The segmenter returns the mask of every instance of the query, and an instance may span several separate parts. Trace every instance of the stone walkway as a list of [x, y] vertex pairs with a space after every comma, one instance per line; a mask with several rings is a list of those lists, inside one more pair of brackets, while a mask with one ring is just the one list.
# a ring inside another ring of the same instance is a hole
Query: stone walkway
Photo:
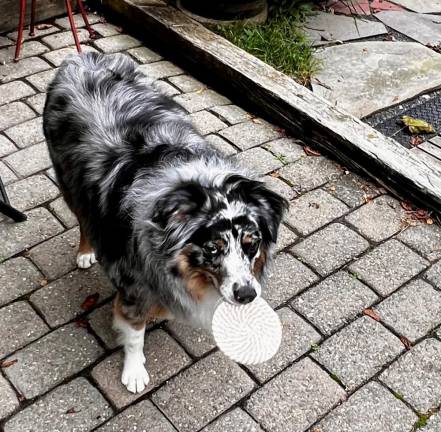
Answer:
[[82, 431], [217, 432], [256, 431], [279, 432], [409, 432], [420, 426], [424, 432], [441, 431], [441, 286], [441, 230], [427, 213], [412, 211], [409, 204], [401, 204], [379, 187], [303, 147], [300, 141], [286, 136], [283, 131], [246, 112], [131, 37], [92, 16], [99, 39], [89, 42], [83, 29], [79, 34], [87, 49], [108, 52], [126, 52], [141, 64], [140, 68], [187, 109], [196, 125], [214, 146], [254, 170], [267, 184], [291, 200], [290, 212], [281, 230], [275, 267], [266, 297], [280, 315], [284, 326], [283, 344], [277, 356], [265, 365], [246, 368], [231, 362], [218, 352], [208, 334], [166, 322], [149, 329], [145, 350], [152, 382], [142, 395], [129, 394], [120, 383], [121, 356], [110, 327], [110, 312], [113, 290], [97, 264], [87, 272], [75, 269], [75, 252], [78, 235], [76, 222], [59, 195], [41, 129], [41, 115], [47, 84], [66, 55], [73, 52], [66, 19], [58, 20], [54, 26], [38, 31], [38, 38], [25, 43], [21, 62], [11, 63], [13, 34], [0, 38], [5, 65], [0, 66], [0, 171], [13, 204], [28, 214], [28, 221], [17, 225], [4, 219], [0, 223], [0, 432], [75, 432]]

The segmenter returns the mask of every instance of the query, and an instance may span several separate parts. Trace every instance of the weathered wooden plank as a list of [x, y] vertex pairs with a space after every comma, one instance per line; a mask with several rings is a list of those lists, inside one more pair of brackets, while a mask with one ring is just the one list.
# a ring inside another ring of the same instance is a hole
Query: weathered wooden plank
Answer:
[[[0, 0], [0, 32], [12, 31], [17, 29], [19, 17], [20, 4], [20, 0]], [[42, 1], [36, 0], [36, 18], [37, 22], [60, 15], [65, 13], [65, 7], [64, 0], [46, 0]], [[28, 24], [30, 18], [31, 0], [27, 0], [26, 20], [26, 24]]]
[[186, 66], [205, 73], [218, 81], [221, 90], [233, 97], [239, 95], [246, 98], [257, 110], [286, 128], [307, 143], [323, 150], [347, 166], [355, 168], [372, 177], [400, 196], [441, 211], [441, 170], [428, 165], [415, 154], [391, 139], [387, 138], [368, 125], [333, 106], [293, 80], [200, 25], [172, 7], [154, 7], [142, 6], [142, 0], [138, 0], [137, 4], [128, 0], [104, 0], [104, 4], [117, 12], [143, 32], [143, 36], [148, 40], [154, 39], [180, 59], [185, 61]]

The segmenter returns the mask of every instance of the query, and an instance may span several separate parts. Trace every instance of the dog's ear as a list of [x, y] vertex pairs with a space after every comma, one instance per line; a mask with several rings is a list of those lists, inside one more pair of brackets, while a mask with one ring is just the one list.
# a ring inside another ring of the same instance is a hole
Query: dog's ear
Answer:
[[289, 205], [288, 201], [276, 193], [267, 188], [263, 182], [253, 180], [237, 175], [233, 175], [226, 182], [230, 185], [229, 194], [229, 199], [234, 199], [235, 195], [248, 204], [253, 206], [257, 214], [256, 215], [263, 237], [264, 244], [276, 243], [278, 230], [284, 214], [288, 209]]
[[162, 228], [164, 228], [172, 222], [186, 222], [190, 217], [198, 212], [207, 200], [207, 194], [201, 186], [194, 183], [188, 183], [179, 186], [175, 189], [157, 201], [152, 217], [152, 221], [157, 224]]

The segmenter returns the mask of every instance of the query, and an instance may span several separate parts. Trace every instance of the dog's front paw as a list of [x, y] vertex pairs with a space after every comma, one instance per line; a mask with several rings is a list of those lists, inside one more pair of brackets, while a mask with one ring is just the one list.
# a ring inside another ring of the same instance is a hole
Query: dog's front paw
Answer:
[[97, 262], [96, 257], [94, 251], [87, 253], [78, 253], [77, 256], [77, 264], [78, 268], [85, 269], [90, 268], [93, 264]]
[[134, 363], [130, 362], [126, 362], [123, 369], [121, 381], [127, 388], [131, 393], [139, 393], [143, 391], [148, 384], [150, 380], [148, 373], [144, 366], [142, 362], [138, 362]]

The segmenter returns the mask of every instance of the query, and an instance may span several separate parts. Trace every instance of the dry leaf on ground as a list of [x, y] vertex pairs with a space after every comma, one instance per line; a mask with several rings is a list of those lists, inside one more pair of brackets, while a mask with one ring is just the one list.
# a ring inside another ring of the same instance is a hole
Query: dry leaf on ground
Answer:
[[99, 293], [95, 293], [86, 297], [86, 298], [82, 304], [81, 305], [81, 309], [88, 311], [92, 309], [97, 303], [99, 298]]
[[368, 308], [369, 309], [365, 309], [363, 312], [364, 315], [368, 316], [376, 321], [380, 321], [381, 319], [379, 315], [372, 309]]
[[425, 120], [413, 118], [414, 117], [406, 116], [405, 115], [401, 117], [401, 121], [409, 128], [409, 130], [412, 134], [429, 133], [435, 133], [435, 130], [432, 125], [425, 121]]
[[1, 362], [0, 363], [0, 368], [7, 368], [15, 364], [19, 360], [15, 359], [11, 359], [13, 360], [5, 360]]
[[305, 153], [309, 156], [321, 156], [321, 153], [316, 150], [315, 150], [308, 146], [304, 146], [303, 148]]

